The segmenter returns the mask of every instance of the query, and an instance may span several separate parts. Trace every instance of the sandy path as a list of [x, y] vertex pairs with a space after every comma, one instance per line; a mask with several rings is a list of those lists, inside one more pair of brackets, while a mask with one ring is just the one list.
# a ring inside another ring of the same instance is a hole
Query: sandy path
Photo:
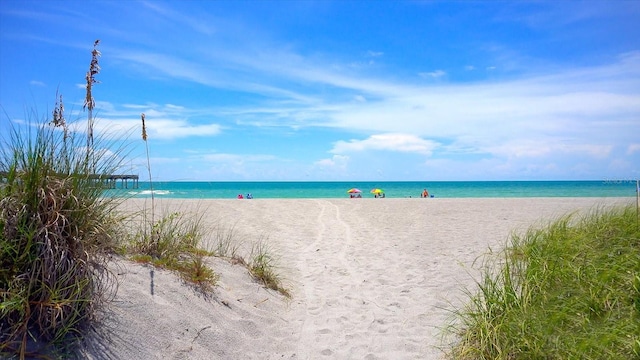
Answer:
[[[317, 235], [314, 241], [303, 248], [299, 255], [298, 267], [300, 271], [304, 296], [305, 319], [302, 326], [298, 346], [298, 353], [301, 358], [311, 358], [319, 355], [334, 356], [336, 349], [343, 349], [352, 355], [356, 351], [350, 344], [360, 344], [361, 328], [363, 323], [371, 322], [370, 315], [362, 311], [352, 311], [360, 308], [364, 303], [360, 295], [363, 281], [359, 268], [353, 266], [349, 256], [353, 251], [352, 239], [350, 226], [341, 217], [340, 208], [329, 201], [318, 200], [319, 212], [316, 225]], [[339, 289], [334, 287], [340, 283]]]

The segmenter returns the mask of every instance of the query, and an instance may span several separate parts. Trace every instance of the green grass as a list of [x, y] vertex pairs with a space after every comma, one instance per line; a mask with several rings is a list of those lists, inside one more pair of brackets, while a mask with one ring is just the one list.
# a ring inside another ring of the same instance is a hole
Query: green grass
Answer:
[[277, 261], [267, 243], [267, 239], [262, 239], [253, 245], [250, 255], [250, 260], [246, 265], [251, 275], [257, 280], [264, 284], [265, 287], [279, 292], [286, 297], [290, 297], [291, 296], [289, 291], [283, 284], [282, 278], [277, 271]]
[[215, 226], [212, 232], [213, 250], [214, 255], [218, 257], [226, 258], [240, 262], [244, 262], [244, 261], [239, 254], [242, 244], [242, 240], [236, 230], [235, 226], [227, 226], [220, 223]]
[[[149, 217], [145, 212], [141, 214], [142, 220], [133, 220], [139, 230], [130, 235], [119, 252], [136, 262], [170, 270], [179, 274], [182, 279], [202, 290], [209, 291], [215, 286], [219, 277], [205, 263], [205, 257], [212, 256], [223, 258], [247, 268], [251, 276], [267, 288], [277, 291], [287, 297], [291, 296], [277, 270], [277, 260], [268, 244], [267, 238], [262, 237], [252, 245], [247, 258], [241, 254], [243, 239], [235, 227], [218, 224], [210, 230], [203, 226], [202, 215], [187, 213], [175, 212], [162, 216], [156, 223], [149, 227]], [[212, 250], [205, 249], [204, 242], [206, 236]]]
[[183, 280], [194, 285], [201, 290], [210, 291], [216, 283], [218, 277], [204, 262], [204, 257], [214, 255], [213, 252], [203, 249], [201, 244], [206, 229], [202, 224], [202, 215], [176, 212], [164, 215], [156, 223], [150, 223], [144, 212], [142, 221], [138, 222], [138, 231], [130, 236], [129, 240], [125, 244], [124, 252], [133, 260], [140, 263], [147, 263], [157, 267], [163, 268], [177, 272]]
[[513, 235], [510, 244], [505, 251], [488, 263], [483, 276], [477, 284], [477, 292], [468, 292], [469, 303], [456, 311], [457, 324], [452, 327], [461, 341], [449, 352], [452, 359], [640, 359], [640, 232], [635, 205], [608, 209], [598, 209], [584, 215], [575, 214], [561, 218], [545, 227], [529, 229], [523, 236]]
[[[221, 223], [208, 230], [203, 224], [202, 215], [178, 212], [163, 215], [151, 228], [146, 213], [139, 214], [144, 220], [133, 220], [139, 227], [138, 232], [129, 237], [122, 252], [132, 260], [138, 262], [174, 271], [180, 275], [182, 279], [200, 289], [210, 291], [217, 282], [219, 276], [206, 266], [205, 259], [208, 255], [223, 258], [247, 268], [251, 276], [267, 288], [277, 291], [286, 297], [290, 297], [289, 290], [284, 286], [282, 278], [277, 270], [277, 260], [268, 244], [267, 237], [262, 237], [251, 245], [251, 249], [246, 257], [242, 255], [243, 236], [232, 226], [227, 226]], [[205, 238], [210, 245], [211, 249], [204, 249]]]
[[44, 347], [52, 345], [61, 349], [82, 334], [94, 317], [96, 309], [104, 302], [113, 280], [106, 267], [107, 255], [112, 253], [120, 230], [113, 211], [117, 204], [115, 199], [101, 199], [102, 187], [88, 173], [89, 161], [93, 163], [98, 174], [107, 174], [117, 167], [119, 158], [115, 153], [99, 153], [90, 157], [77, 149], [86, 149], [83, 139], [44, 123], [40, 125], [29, 124], [22, 128], [14, 127], [8, 138], [3, 137], [0, 158], [0, 170], [5, 178], [0, 187], [0, 354], [11, 354], [24, 358]]

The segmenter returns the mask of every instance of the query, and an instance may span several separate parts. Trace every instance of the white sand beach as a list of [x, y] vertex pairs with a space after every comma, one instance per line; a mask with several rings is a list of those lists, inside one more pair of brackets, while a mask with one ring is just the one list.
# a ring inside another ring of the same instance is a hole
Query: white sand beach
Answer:
[[[252, 279], [245, 268], [214, 257], [208, 262], [221, 279], [211, 298], [204, 297], [180, 281], [174, 274], [124, 261], [114, 264], [119, 282], [118, 291], [101, 329], [102, 337], [91, 342], [86, 350], [87, 357], [97, 359], [437, 359], [444, 357], [440, 347], [448, 345], [440, 334], [450, 320], [450, 310], [463, 302], [463, 288], [472, 288], [481, 267], [481, 256], [490, 249], [501, 250], [512, 231], [519, 231], [572, 211], [616, 204], [635, 203], [635, 199], [619, 198], [395, 199], [156, 200], [156, 207], [164, 213], [172, 211], [204, 213], [206, 223], [233, 226], [247, 254], [252, 242], [264, 239], [278, 258], [279, 271], [291, 293], [290, 299], [263, 287]], [[150, 200], [126, 200], [122, 209], [133, 211], [152, 206]]]

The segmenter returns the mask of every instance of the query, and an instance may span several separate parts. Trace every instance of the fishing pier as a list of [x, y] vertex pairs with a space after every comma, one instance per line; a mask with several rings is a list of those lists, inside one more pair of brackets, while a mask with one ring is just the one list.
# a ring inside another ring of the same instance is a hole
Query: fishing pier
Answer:
[[[93, 180], [101, 185], [104, 189], [115, 189], [119, 188], [126, 189], [131, 188], [136, 190], [139, 186], [139, 175], [106, 175], [94, 174], [92, 175], [88, 175], [89, 179]], [[8, 181], [8, 172], [0, 172], [0, 184]]]
[[[130, 184], [132, 189], [137, 189], [139, 186], [139, 175], [90, 175], [90, 178], [95, 180], [101, 183], [104, 188], [109, 189], [115, 189], [117, 188], [128, 189]], [[117, 185], [120, 184], [120, 186]]]

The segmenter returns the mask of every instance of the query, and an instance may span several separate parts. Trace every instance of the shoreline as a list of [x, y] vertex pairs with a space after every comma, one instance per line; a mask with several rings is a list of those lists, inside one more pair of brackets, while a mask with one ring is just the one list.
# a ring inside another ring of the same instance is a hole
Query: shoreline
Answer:
[[[321, 198], [332, 199], [349, 198], [348, 189], [359, 189], [363, 198], [374, 198], [373, 189], [381, 189], [388, 198], [420, 198], [424, 189], [437, 198], [483, 198], [506, 197], [630, 197], [635, 196], [635, 181], [590, 180], [592, 181], [445, 181], [438, 182], [424, 181], [347, 181], [325, 182], [312, 181], [302, 182], [297, 181], [289, 182], [237, 182], [233, 181], [221, 182], [167, 182], [159, 181], [154, 183], [154, 192], [158, 197], [191, 199], [196, 198], [221, 199], [235, 199], [240, 193], [244, 196], [251, 194], [256, 199], [306, 199]], [[149, 197], [151, 189], [143, 182], [138, 189], [122, 189], [105, 193], [117, 196], [136, 196]]]
[[[207, 262], [221, 278], [212, 299], [205, 299], [183, 284], [173, 274], [124, 261], [117, 262], [120, 287], [112, 307], [107, 327], [115, 329], [110, 344], [104, 345], [113, 358], [254, 358], [277, 359], [356, 358], [441, 359], [443, 354], [439, 349], [452, 339], [442, 339], [441, 331], [451, 319], [451, 309], [464, 303], [464, 289], [472, 289], [481, 268], [483, 255], [503, 248], [511, 233], [537, 226], [573, 211], [589, 211], [604, 206], [635, 204], [636, 198], [436, 198], [413, 201], [408, 198], [356, 199], [155, 199], [157, 213], [177, 211], [203, 214], [205, 222], [214, 229], [217, 225], [233, 226], [244, 252], [249, 251], [252, 243], [263, 241], [268, 244], [279, 265], [278, 269], [293, 297], [289, 299], [254, 282], [244, 268], [214, 257]], [[137, 211], [151, 207], [151, 199], [127, 199], [120, 209], [124, 211]]]

